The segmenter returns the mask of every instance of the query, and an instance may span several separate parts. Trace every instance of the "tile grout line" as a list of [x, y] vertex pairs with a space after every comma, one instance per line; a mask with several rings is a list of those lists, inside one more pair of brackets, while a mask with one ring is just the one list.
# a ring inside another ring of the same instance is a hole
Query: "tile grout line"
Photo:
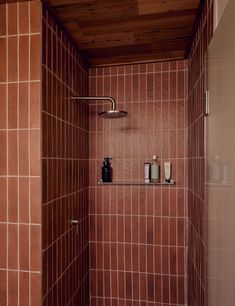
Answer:
[[[7, 101], [6, 110], [6, 116], [7, 136], [6, 134], [7, 142], [7, 153], [7, 202], [7, 251], [6, 249], [7, 261], [6, 259], [7, 266], [6, 279], [7, 285], [6, 283], [7, 291], [7, 306], [11, 306], [9, 304], [9, 224], [8, 226], [9, 218], [9, 181], [8, 177], [9, 173], [9, 134], [8, 136], [9, 120], [8, 118], [9, 114], [9, 109], [8, 105], [9, 97], [9, 91], [8, 84], [7, 84], [6, 89], [6, 103]], [[9, 74], [8, 70], [9, 64], [9, 56], [8, 51], [9, 53], [8, 39], [6, 39], [6, 84], [9, 80]], [[6, 32], [8, 35], [8, 18], [9, 20], [8, 11], [8, 4], [5, 4], [6, 10]]]
[[[31, 181], [29, 178], [28, 182], [29, 182], [28, 188], [29, 198], [29, 240], [28, 244], [29, 250], [29, 271], [30, 269], [29, 278], [29, 302], [31, 305], [31, 283], [32, 279], [31, 270], [31, 190], [30, 183], [31, 185]], [[29, 164], [28, 174], [30, 177], [31, 173], [31, 140], [30, 123], [31, 107], [30, 103], [31, 97], [31, 92], [29, 84], [28, 86], [28, 126], [29, 130], [28, 135], [28, 144]], [[28, 24], [29, 36], [31, 33], [31, 7], [30, 2], [27, 4], [28, 8], [28, 12], [29, 16]], [[31, 80], [31, 62], [30, 57], [29, 55], [28, 64], [28, 70], [29, 80]], [[31, 39], [29, 39], [29, 44], [28, 46], [29, 50], [29, 54], [31, 54]]]
[[20, 138], [19, 131], [19, 104], [19, 35], [19, 3], [16, 3], [17, 9], [17, 253], [18, 251], [17, 257], [18, 277], [18, 306], [20, 305], [20, 275], [19, 271], [20, 265], [19, 259], [20, 251], [20, 236], [19, 229], [20, 231], [19, 220], [19, 204], [20, 206], [19, 199], [19, 165], [20, 161], [19, 160], [20, 156], [19, 152], [20, 152], [19, 148], [20, 146], [19, 142]]

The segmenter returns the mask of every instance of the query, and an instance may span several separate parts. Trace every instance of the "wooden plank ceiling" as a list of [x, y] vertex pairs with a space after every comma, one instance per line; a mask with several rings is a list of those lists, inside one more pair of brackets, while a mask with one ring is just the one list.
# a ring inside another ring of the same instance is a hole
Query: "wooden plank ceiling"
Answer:
[[92, 66], [101, 66], [125, 63], [161, 60], [180, 58], [184, 58], [191, 42], [195, 21], [199, 10], [200, 0], [48, 0], [54, 11], [64, 26], [70, 33], [77, 44], [86, 56]]

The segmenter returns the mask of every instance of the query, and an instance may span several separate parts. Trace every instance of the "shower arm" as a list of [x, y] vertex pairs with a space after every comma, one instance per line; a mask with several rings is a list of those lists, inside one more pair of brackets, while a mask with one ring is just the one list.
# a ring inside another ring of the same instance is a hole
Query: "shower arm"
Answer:
[[103, 96], [74, 96], [70, 98], [72, 99], [70, 100], [103, 100], [110, 101], [112, 106], [112, 111], [115, 111], [116, 109], [116, 104], [115, 100], [111, 97], [107, 96], [101, 97]]

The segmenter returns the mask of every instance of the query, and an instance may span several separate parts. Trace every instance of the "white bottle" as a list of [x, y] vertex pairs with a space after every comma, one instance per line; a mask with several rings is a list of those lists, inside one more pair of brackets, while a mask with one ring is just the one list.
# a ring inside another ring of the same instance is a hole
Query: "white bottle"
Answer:
[[150, 163], [145, 163], [144, 166], [144, 173], [145, 183], [150, 183], [150, 165], [151, 167]]
[[172, 182], [171, 181], [171, 176], [172, 166], [171, 162], [164, 162], [164, 167], [165, 177], [165, 181], [168, 183]]
[[153, 163], [151, 165], [151, 181], [152, 183], [156, 183], [159, 182], [160, 178], [160, 166], [157, 160], [157, 156], [154, 155], [153, 158]]

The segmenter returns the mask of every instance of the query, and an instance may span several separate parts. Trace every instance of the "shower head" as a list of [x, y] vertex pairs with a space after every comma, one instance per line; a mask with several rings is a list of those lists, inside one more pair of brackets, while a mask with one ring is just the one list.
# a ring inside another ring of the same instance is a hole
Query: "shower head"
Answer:
[[116, 104], [115, 100], [111, 97], [92, 96], [81, 96], [79, 97], [71, 97], [72, 100], [106, 100], [110, 101], [112, 106], [111, 110], [105, 111], [100, 113], [99, 116], [103, 118], [112, 119], [124, 118], [125, 117], [129, 114], [125, 111], [120, 111], [116, 109]]
[[106, 119], [114, 119], [123, 118], [127, 116], [129, 114], [125, 111], [113, 110], [108, 110], [110, 111], [106, 111], [99, 113], [99, 116]]

